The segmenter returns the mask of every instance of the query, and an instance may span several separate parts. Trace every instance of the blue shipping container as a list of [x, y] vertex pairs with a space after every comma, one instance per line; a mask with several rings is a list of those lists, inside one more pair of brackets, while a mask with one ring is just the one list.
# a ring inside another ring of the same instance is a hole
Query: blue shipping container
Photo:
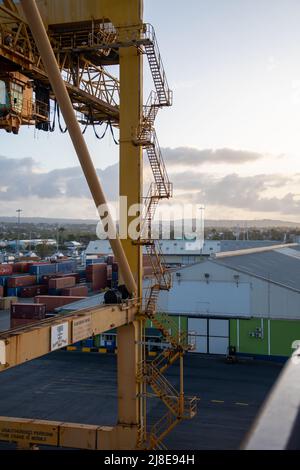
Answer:
[[7, 285], [7, 281], [9, 277], [10, 276], [0, 276], [0, 286], [6, 287], [5, 286]]
[[31, 266], [29, 271], [31, 275], [32, 274], [37, 276], [37, 282], [40, 283], [42, 279], [43, 274], [44, 275], [56, 273], [56, 265], [54, 264], [45, 264], [43, 265], [35, 265]]
[[62, 292], [62, 289], [59, 289], [52, 288], [48, 289], [48, 294], [52, 296], [60, 296]]
[[105, 258], [100, 258], [96, 259], [87, 259], [86, 262], [86, 266], [97, 264], [101, 264], [105, 263]]
[[69, 273], [67, 272], [73, 273], [71, 272], [76, 272], [76, 261], [64, 261], [56, 264], [56, 272]]
[[7, 291], [7, 297], [18, 297], [22, 289], [22, 287], [18, 287], [16, 288], [8, 288]]

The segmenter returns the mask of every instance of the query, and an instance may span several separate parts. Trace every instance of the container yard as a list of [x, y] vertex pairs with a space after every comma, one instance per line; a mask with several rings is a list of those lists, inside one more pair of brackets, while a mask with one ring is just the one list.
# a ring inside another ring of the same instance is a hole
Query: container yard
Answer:
[[[187, 61], [187, 50], [174, 35], [166, 34], [168, 20], [164, 13], [165, 3], [151, 7], [160, 20], [159, 34], [145, 19], [151, 0], [0, 0], [0, 136], [5, 136], [12, 150], [20, 153], [12, 192], [9, 157], [0, 157], [0, 167], [4, 175], [0, 190], [0, 210], [22, 201], [14, 210], [17, 221], [11, 233], [3, 224], [4, 237], [0, 244], [0, 450], [45, 450], [144, 451], [157, 453], [157, 466], [177, 451], [252, 449], [300, 449], [295, 424], [299, 419], [299, 394], [292, 377], [298, 376], [300, 337], [300, 234], [284, 232], [282, 237], [270, 229], [270, 238], [259, 239], [259, 230], [249, 231], [246, 221], [242, 241], [239, 223], [226, 240], [226, 231], [213, 230], [204, 241], [204, 200], [210, 200], [210, 210], [232, 217], [233, 210], [269, 216], [269, 212], [287, 217], [282, 208], [289, 203], [291, 214], [299, 212], [298, 193], [277, 197], [277, 188], [296, 185], [298, 176], [252, 175], [251, 164], [259, 167], [261, 173], [271, 167], [269, 152], [232, 149], [227, 145], [239, 147], [239, 126], [220, 149], [198, 150], [192, 146], [194, 135], [204, 132], [203, 105], [194, 105], [202, 125], [195, 124], [186, 105], [195, 103], [195, 91], [205, 99], [207, 116], [217, 124], [217, 110], [209, 104], [227, 99], [225, 83], [220, 97], [206, 97], [206, 88], [224, 74], [216, 68], [208, 84], [193, 76], [193, 71], [177, 80], [180, 59]], [[85, 218], [91, 209], [96, 215], [95, 234], [85, 234], [85, 244], [57, 221], [50, 230], [43, 222], [43, 211], [54, 217], [71, 209]], [[181, 98], [179, 118], [171, 118], [174, 95], [165, 69], [171, 69], [171, 81]], [[21, 218], [34, 202], [39, 222], [22, 229]], [[174, 142], [159, 143], [157, 124], [172, 134]], [[34, 146], [39, 135], [48, 139], [41, 156]], [[202, 144], [213, 146], [224, 130], [214, 131], [214, 138], [203, 138]], [[213, 24], [214, 8], [206, 4], [207, 25]], [[205, 48], [200, 54], [213, 56], [224, 41], [218, 40], [209, 54]], [[271, 74], [278, 64], [272, 55], [265, 66]], [[17, 142], [25, 137], [32, 156], [28, 156]], [[179, 48], [173, 67], [169, 58], [174, 47]], [[224, 29], [235, 15], [226, 11]], [[272, 156], [279, 165], [280, 144]], [[187, 22], [199, 30], [191, 13]], [[189, 120], [192, 131], [180, 129]], [[188, 45], [190, 29], [182, 36]], [[279, 420], [277, 412], [284, 401], [284, 408]], [[113, 145], [118, 161], [111, 161]], [[170, 224], [169, 235], [164, 235], [165, 224]], [[164, 39], [161, 49], [158, 40], [161, 32]], [[223, 111], [236, 108], [228, 102]], [[232, 169], [222, 180], [224, 168]], [[189, 67], [202, 60], [189, 60]], [[186, 214], [187, 206], [192, 206], [192, 213]], [[108, 167], [99, 169], [104, 159]]]

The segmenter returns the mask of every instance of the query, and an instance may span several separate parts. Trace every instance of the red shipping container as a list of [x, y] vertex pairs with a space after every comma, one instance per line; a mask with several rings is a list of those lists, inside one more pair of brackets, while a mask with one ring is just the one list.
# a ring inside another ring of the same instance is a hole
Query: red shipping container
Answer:
[[53, 273], [54, 274], [49, 274], [41, 276], [40, 278], [40, 282], [42, 282], [44, 284], [48, 285], [50, 279], [56, 278], [57, 276], [57, 274]]
[[109, 255], [108, 257], [107, 255], [107, 264], [112, 265], [115, 261], [115, 257], [113, 255]]
[[53, 312], [56, 308], [63, 307], [63, 306], [86, 298], [87, 297], [75, 296], [39, 296], [35, 297], [35, 302], [38, 303], [42, 303], [46, 305], [46, 312]]
[[0, 297], [1, 299], [4, 295], [4, 287], [2, 286], [0, 286]]
[[27, 273], [29, 272], [29, 268], [31, 264], [32, 263], [24, 262], [18, 262], [13, 265], [13, 273]]
[[11, 319], [36, 319], [40, 320], [45, 318], [46, 310], [46, 306], [45, 304], [35, 303], [31, 304], [27, 303], [26, 304], [18, 303], [15, 303], [11, 304]]
[[55, 276], [60, 278], [67, 277], [74, 277], [77, 284], [78, 283], [80, 282], [80, 274], [78, 273], [60, 273]]
[[54, 278], [50, 279], [48, 285], [50, 290], [51, 289], [61, 289], [65, 288], [74, 287], [75, 285], [75, 278], [73, 277], [62, 277], [58, 278]]
[[107, 264], [105, 263], [101, 263], [99, 264], [91, 265], [87, 266], [86, 271], [86, 278], [88, 282], [92, 282], [93, 281], [93, 277], [95, 274], [96, 273], [107, 273]]
[[10, 321], [10, 325], [11, 329], [25, 326], [37, 323], [40, 321], [37, 319], [11, 319]]
[[10, 288], [21, 287], [30, 286], [36, 283], [36, 276], [30, 275], [23, 275], [21, 276], [13, 276], [9, 278], [7, 282], [7, 286]]
[[87, 281], [91, 283], [93, 291], [98, 291], [107, 287], [107, 267], [108, 267], [106, 263], [100, 263], [102, 264], [88, 265], [86, 271], [86, 277]]
[[107, 286], [107, 273], [106, 264], [104, 269], [101, 271], [96, 270], [94, 274], [93, 273], [92, 286], [92, 290], [94, 291], [98, 291], [106, 288]]
[[88, 290], [87, 286], [74, 286], [76, 287], [67, 288], [62, 290], [62, 296], [79, 296], [88, 297]]
[[24, 287], [20, 293], [19, 296], [21, 298], [32, 298], [38, 295], [43, 295], [48, 293], [48, 289], [47, 285], [35, 285], [37, 286], [32, 286]]
[[13, 265], [4, 264], [0, 264], [0, 276], [4, 276], [11, 275], [13, 272]]

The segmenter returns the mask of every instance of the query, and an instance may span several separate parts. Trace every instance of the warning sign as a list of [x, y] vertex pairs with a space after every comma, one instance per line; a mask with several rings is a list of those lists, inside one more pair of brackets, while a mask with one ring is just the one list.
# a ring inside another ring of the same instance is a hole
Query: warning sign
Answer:
[[51, 329], [51, 351], [54, 351], [64, 347], [68, 345], [69, 344], [68, 337], [68, 322], [53, 326]]
[[59, 431], [58, 423], [41, 424], [29, 423], [22, 422], [22, 420], [19, 422], [11, 422], [8, 420], [4, 423], [1, 419], [0, 426], [0, 441], [13, 442], [17, 442], [30, 443], [44, 445], [58, 445], [58, 429]]
[[1, 340], [0, 343], [0, 363], [1, 365], [5, 365], [6, 363], [6, 352], [5, 341]]
[[91, 315], [90, 315], [74, 320], [72, 324], [72, 342], [75, 343], [82, 340], [86, 339], [92, 336], [93, 333], [92, 328], [92, 324]]

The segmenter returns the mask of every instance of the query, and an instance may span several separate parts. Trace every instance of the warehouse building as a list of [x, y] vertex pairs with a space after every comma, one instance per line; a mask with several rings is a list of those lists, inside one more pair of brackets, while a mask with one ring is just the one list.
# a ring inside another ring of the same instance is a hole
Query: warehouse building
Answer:
[[[166, 313], [172, 317], [175, 331], [187, 332], [194, 347], [194, 353], [226, 355], [229, 347], [234, 346], [239, 354], [253, 357], [282, 359], [290, 356], [294, 341], [300, 340], [300, 245], [280, 245], [220, 253], [199, 263], [182, 267], [173, 271], [173, 285], [170, 291], [161, 291], [158, 300], [158, 316]], [[117, 347], [116, 329], [105, 334], [85, 342], [84, 347], [103, 348], [113, 352]], [[161, 334], [155, 328], [149, 319], [146, 326], [147, 351], [154, 352], [168, 346]], [[98, 295], [63, 308], [64, 311], [80, 310], [103, 302], [103, 296]], [[145, 279], [145, 288], [151, 280]]]
[[186, 325], [191, 338], [195, 344], [195, 353], [226, 354], [229, 345], [235, 346], [238, 353], [253, 356], [282, 358], [291, 355], [293, 342], [300, 339], [300, 245], [293, 245], [289, 247], [281, 246], [259, 250], [238, 251], [234, 253], [222, 253], [201, 263], [181, 268], [174, 273], [172, 289], [168, 292], [160, 292], [158, 310], [173, 315], [179, 325]]

